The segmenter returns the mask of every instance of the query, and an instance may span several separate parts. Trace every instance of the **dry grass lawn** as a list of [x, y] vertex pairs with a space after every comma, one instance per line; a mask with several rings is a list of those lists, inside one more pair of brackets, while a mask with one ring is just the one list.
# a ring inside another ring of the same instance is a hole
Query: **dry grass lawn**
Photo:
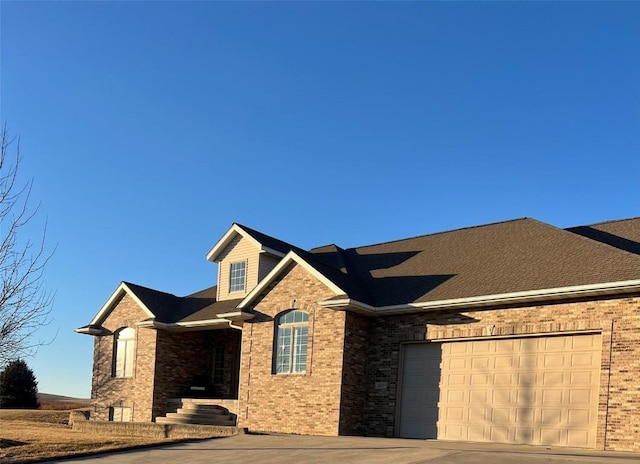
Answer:
[[114, 450], [143, 445], [167, 443], [176, 440], [133, 437], [104, 436], [85, 434], [75, 431], [68, 425], [69, 411], [35, 410], [0, 410], [0, 463], [24, 463], [107, 450]]

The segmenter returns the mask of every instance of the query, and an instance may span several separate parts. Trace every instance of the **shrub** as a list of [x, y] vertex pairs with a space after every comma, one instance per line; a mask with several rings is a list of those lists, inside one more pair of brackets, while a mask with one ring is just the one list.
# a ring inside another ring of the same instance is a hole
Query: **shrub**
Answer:
[[38, 395], [37, 382], [32, 371], [23, 360], [15, 360], [8, 363], [4, 370], [0, 374], [0, 408], [12, 408], [37, 409], [39, 405], [38, 400]]

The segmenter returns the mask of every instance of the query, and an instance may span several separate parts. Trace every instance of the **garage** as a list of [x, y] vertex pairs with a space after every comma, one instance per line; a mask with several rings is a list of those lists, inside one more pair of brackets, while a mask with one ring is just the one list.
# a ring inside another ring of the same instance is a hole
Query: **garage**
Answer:
[[398, 436], [409, 438], [434, 438], [447, 440], [545, 445], [594, 448], [596, 443], [596, 428], [601, 350], [601, 336], [597, 334], [576, 334], [570, 335], [453, 341], [434, 343], [409, 344], [404, 346]]

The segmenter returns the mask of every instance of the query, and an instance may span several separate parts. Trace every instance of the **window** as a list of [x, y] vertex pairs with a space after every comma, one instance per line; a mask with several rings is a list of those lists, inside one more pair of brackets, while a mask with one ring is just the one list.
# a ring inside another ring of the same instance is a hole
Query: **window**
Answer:
[[225, 363], [225, 351], [223, 347], [217, 347], [214, 349], [213, 364], [212, 381], [214, 385], [220, 385], [224, 383]]
[[124, 328], [115, 333], [114, 362], [114, 369], [113, 373], [114, 377], [133, 377], [133, 370], [135, 354], [135, 330], [132, 328]]
[[115, 406], [110, 408], [109, 415], [109, 420], [116, 422], [131, 422], [131, 408], [127, 407]]
[[306, 369], [308, 330], [308, 314], [301, 311], [290, 311], [280, 316], [277, 320], [277, 325], [274, 364], [274, 370], [276, 374], [291, 373], [304, 373]]
[[229, 292], [245, 292], [246, 270], [246, 260], [241, 262], [231, 263], [230, 268], [230, 281]]

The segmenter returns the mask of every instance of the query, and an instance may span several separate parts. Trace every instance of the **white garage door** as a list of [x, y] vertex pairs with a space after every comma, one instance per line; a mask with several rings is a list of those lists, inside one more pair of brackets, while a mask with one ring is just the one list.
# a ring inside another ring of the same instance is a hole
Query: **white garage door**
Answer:
[[[405, 420], [401, 413], [411, 409], [409, 392], [405, 392], [405, 378], [411, 383], [414, 368], [420, 370], [418, 358], [421, 350], [433, 357], [435, 347], [441, 348], [440, 371], [434, 369], [431, 360], [431, 375], [439, 378], [439, 392], [437, 434], [438, 439], [550, 445], [594, 448], [595, 444], [601, 341], [600, 335], [581, 335], [483, 340], [416, 345], [405, 351], [400, 426], [400, 436], [412, 436], [407, 431], [417, 431], [416, 426]], [[413, 401], [422, 405], [416, 410], [427, 410], [429, 405], [433, 406], [433, 393], [428, 390], [422, 395], [413, 394]], [[425, 416], [427, 422], [433, 425], [433, 418]]]

